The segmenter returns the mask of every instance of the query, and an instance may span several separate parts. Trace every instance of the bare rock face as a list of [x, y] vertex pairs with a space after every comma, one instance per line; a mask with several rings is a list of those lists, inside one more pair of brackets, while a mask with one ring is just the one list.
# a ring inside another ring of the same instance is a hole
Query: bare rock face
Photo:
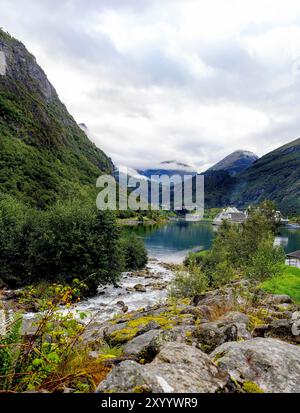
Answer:
[[169, 393], [213, 393], [219, 391], [226, 391], [230, 382], [229, 376], [219, 368], [215, 364], [208, 356], [199, 350], [187, 345], [180, 343], [167, 343], [152, 363], [144, 366], [132, 361], [126, 361], [114, 368], [105, 381], [100, 384], [97, 390], [98, 393], [109, 392], [130, 393], [134, 392]]
[[48, 80], [47, 76], [44, 72], [38, 65], [34, 56], [30, 54], [22, 43], [18, 42], [12, 38], [8, 36], [0, 38], [0, 49], [5, 57], [6, 67], [5, 76], [9, 79], [25, 84], [31, 92], [37, 92], [41, 94], [41, 96], [47, 100], [58, 99], [57, 95], [55, 90]]
[[266, 393], [296, 393], [300, 392], [300, 347], [293, 345], [271, 338], [258, 338], [242, 342], [236, 342], [226, 343], [217, 348], [211, 355], [211, 359], [217, 363], [219, 367], [227, 371], [230, 376], [239, 383], [253, 383]]

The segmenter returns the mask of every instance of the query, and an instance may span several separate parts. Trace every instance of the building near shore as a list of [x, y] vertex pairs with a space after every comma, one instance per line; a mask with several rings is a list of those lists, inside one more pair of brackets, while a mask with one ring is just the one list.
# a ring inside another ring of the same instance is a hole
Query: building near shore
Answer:
[[298, 251], [292, 252], [287, 254], [286, 257], [286, 264], [289, 266], [300, 268], [300, 250]]
[[241, 211], [234, 207], [230, 207], [226, 209], [225, 209], [219, 214], [217, 216], [214, 220], [212, 225], [221, 225], [224, 220], [226, 220], [231, 223], [235, 224], [239, 224], [244, 223], [247, 219], [247, 215], [246, 213]]

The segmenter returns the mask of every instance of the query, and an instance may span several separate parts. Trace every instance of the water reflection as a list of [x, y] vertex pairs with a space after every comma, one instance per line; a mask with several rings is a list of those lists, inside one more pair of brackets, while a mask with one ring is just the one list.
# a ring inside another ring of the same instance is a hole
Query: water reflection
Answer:
[[[210, 248], [215, 234], [215, 229], [210, 223], [204, 222], [196, 222], [174, 221], [166, 225], [158, 226], [139, 226], [127, 231], [134, 231], [136, 234], [144, 239], [150, 256], [155, 257], [166, 262], [181, 262], [191, 250], [204, 250]], [[276, 244], [282, 246], [287, 253], [293, 251], [300, 250], [300, 230], [285, 228], [281, 228], [276, 240]]]
[[150, 256], [152, 256], [166, 262], [181, 262], [191, 250], [202, 250], [210, 248], [214, 235], [214, 231], [212, 226], [210, 223], [200, 222], [193, 222], [177, 221], [161, 226], [155, 226], [151, 227], [147, 226], [139, 226], [133, 230], [136, 234], [144, 239]]
[[300, 230], [298, 229], [282, 228], [280, 231], [280, 237], [287, 240], [283, 246], [286, 253], [289, 253], [295, 251], [300, 250]]

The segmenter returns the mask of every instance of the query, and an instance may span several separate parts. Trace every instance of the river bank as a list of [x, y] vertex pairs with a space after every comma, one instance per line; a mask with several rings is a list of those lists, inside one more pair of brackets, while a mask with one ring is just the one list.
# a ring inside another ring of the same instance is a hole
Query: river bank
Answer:
[[[102, 286], [95, 297], [78, 304], [71, 308], [59, 310], [63, 314], [78, 314], [84, 312], [87, 316], [83, 319], [78, 318], [78, 322], [82, 327], [72, 350], [74, 354], [83, 353], [81, 363], [94, 366], [102, 375], [95, 375], [94, 385], [90, 385], [88, 376], [82, 376], [79, 382], [73, 378], [56, 386], [51, 385], [50, 391], [72, 393], [82, 385], [89, 391], [101, 393], [191, 393], [247, 393], [300, 392], [300, 335], [293, 317], [300, 309], [289, 296], [271, 294], [263, 291], [258, 284], [241, 279], [189, 299], [171, 300], [168, 296], [168, 287], [176, 271], [177, 265], [164, 263], [152, 257], [144, 270], [124, 274], [118, 285]], [[37, 322], [41, 314], [31, 313], [24, 316], [22, 334], [29, 339], [39, 334]], [[48, 392], [47, 384], [37, 392]]]

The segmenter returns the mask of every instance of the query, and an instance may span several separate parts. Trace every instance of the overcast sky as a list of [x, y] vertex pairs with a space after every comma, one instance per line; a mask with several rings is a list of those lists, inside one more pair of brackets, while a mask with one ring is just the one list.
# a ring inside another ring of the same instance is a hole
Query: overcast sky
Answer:
[[161, 161], [175, 159], [203, 170], [236, 149], [252, 150], [260, 155], [300, 136], [300, 0], [70, 0], [0, 0], [0, 26], [22, 41], [35, 56], [78, 124], [83, 121], [89, 128], [96, 144], [112, 157], [115, 163], [137, 168], [149, 167]]

